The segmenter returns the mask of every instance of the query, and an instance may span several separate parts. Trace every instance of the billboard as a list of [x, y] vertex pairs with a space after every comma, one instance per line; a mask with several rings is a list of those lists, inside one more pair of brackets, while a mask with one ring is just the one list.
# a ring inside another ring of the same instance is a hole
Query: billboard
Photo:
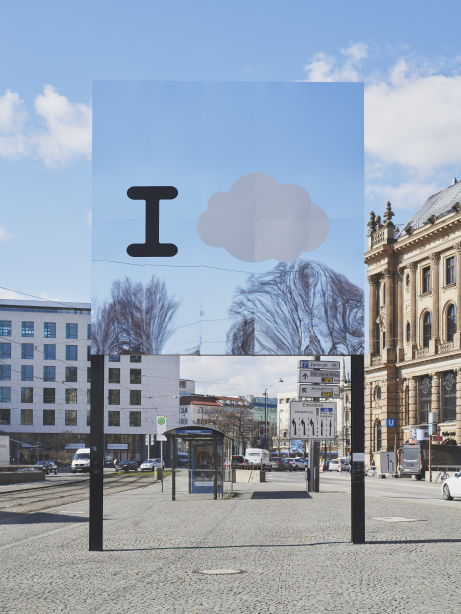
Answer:
[[124, 82], [96, 81], [93, 92], [92, 329], [92, 354], [151, 354], [346, 355], [364, 353], [363, 252], [363, 84], [353, 83], [176, 82]]

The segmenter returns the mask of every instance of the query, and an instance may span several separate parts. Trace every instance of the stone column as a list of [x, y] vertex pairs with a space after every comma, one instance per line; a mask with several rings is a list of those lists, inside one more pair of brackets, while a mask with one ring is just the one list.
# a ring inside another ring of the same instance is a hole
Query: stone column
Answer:
[[385, 277], [385, 326], [386, 334], [385, 347], [390, 348], [394, 347], [394, 335], [393, 290], [393, 281], [394, 269], [390, 268], [387, 268], [383, 270]]
[[456, 432], [456, 436], [457, 444], [460, 445], [461, 443], [461, 367], [456, 372]]
[[431, 406], [431, 411], [437, 413], [437, 422], [441, 424], [442, 420], [440, 402], [440, 378], [438, 373], [434, 372], [432, 375], [432, 383]]
[[417, 424], [417, 378], [413, 376], [409, 378], [409, 425], [413, 427]]
[[407, 267], [409, 271], [410, 275], [410, 304], [411, 308], [410, 315], [410, 342], [412, 345], [416, 345], [416, 311], [417, 307], [416, 286], [416, 274], [417, 266], [415, 262], [411, 262]]
[[456, 332], [457, 342], [454, 347], [461, 348], [461, 242], [459, 242], [454, 245], [455, 249], [455, 269], [456, 291], [456, 306], [457, 328], [457, 334]]
[[397, 356], [397, 360], [399, 361], [403, 359], [404, 333], [404, 313], [403, 309], [404, 303], [404, 285], [403, 280], [404, 272], [404, 268], [402, 267], [397, 269], [396, 273], [397, 311], [397, 349], [398, 347]]
[[377, 287], [378, 277], [375, 275], [366, 276], [369, 284], [369, 351], [371, 355], [377, 354], [377, 327], [376, 323], [377, 313]]
[[440, 254], [436, 252], [430, 255], [432, 274], [432, 282], [431, 286], [432, 292], [432, 340], [436, 346], [440, 343], [439, 322], [439, 290], [440, 292], [439, 283], [439, 272]]

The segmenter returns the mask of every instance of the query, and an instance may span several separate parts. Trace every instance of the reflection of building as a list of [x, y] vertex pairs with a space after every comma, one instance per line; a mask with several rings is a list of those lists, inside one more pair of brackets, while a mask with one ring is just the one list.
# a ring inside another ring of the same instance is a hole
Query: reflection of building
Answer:
[[[370, 459], [375, 454], [375, 462], [379, 465], [379, 451], [392, 449], [411, 439], [411, 428], [428, 424], [429, 412], [437, 412], [440, 433], [446, 442], [461, 444], [461, 336], [458, 318], [461, 305], [461, 184], [454, 180], [451, 186], [430, 197], [411, 219], [399, 231], [392, 222], [393, 213], [389, 202], [384, 217], [384, 225], [372, 212], [369, 224], [368, 246], [364, 261], [368, 266], [369, 298], [369, 346], [365, 374], [366, 446]], [[386, 419], [395, 420], [396, 428], [386, 426]]]
[[[250, 403], [253, 408], [253, 415], [255, 422], [265, 423], [265, 416], [266, 408], [264, 396], [258, 397], [251, 395], [241, 396], [241, 399]], [[267, 397], [267, 416], [268, 430], [270, 434], [274, 431], [277, 423], [277, 398], [273, 398]]]
[[277, 426], [278, 424], [277, 441], [274, 440], [274, 447], [282, 453], [290, 453], [290, 430], [289, 426], [290, 416], [290, 400], [297, 400], [297, 395], [296, 391], [291, 393], [281, 393], [277, 394]]
[[337, 433], [338, 455], [348, 457], [351, 444], [351, 383], [348, 375], [346, 374], [344, 364], [344, 357], [342, 363], [340, 381], [340, 397], [336, 399], [337, 413]]
[[[71, 458], [77, 445], [89, 447], [91, 367], [90, 358], [91, 330], [90, 304], [70, 303], [63, 306], [54, 302], [0, 300], [0, 428], [9, 433], [17, 433], [23, 440], [41, 442], [43, 456], [63, 460]], [[143, 435], [156, 432], [156, 415], [166, 415], [168, 429], [178, 424], [178, 406], [179, 356], [134, 356], [124, 355], [107, 357], [105, 367], [106, 389], [105, 416], [106, 453], [111, 459], [114, 454], [120, 459], [133, 458], [140, 460], [148, 455]], [[34, 448], [23, 445], [20, 450], [23, 459], [32, 458]]]

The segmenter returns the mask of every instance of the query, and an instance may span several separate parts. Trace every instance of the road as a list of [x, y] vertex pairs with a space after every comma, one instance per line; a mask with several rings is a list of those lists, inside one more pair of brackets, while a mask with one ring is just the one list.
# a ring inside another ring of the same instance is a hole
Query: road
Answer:
[[[381, 479], [377, 477], [365, 477], [365, 492], [367, 497], [375, 497], [448, 507], [459, 506], [461, 510], [461, 498], [450, 502], [442, 499], [442, 490], [441, 485], [408, 479]], [[349, 473], [327, 472], [320, 474], [320, 492], [350, 493], [350, 478]], [[304, 472], [271, 472], [266, 475], [266, 481], [279, 485], [305, 483]]]

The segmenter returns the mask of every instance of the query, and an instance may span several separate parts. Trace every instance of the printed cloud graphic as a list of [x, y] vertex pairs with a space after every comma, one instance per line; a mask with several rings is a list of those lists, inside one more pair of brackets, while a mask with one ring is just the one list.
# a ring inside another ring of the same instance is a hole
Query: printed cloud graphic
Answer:
[[302, 253], [315, 250], [324, 242], [328, 235], [330, 226], [327, 214], [318, 206], [311, 202], [308, 192], [301, 186], [294, 184], [279, 184], [271, 177], [262, 173], [252, 173], [242, 177], [235, 182], [228, 192], [216, 192], [209, 198], [207, 210], [200, 217], [197, 224], [197, 232], [202, 241], [212, 247], [222, 247], [235, 258], [247, 262], [261, 262], [273, 259], [285, 263], [293, 262], [299, 258]]

